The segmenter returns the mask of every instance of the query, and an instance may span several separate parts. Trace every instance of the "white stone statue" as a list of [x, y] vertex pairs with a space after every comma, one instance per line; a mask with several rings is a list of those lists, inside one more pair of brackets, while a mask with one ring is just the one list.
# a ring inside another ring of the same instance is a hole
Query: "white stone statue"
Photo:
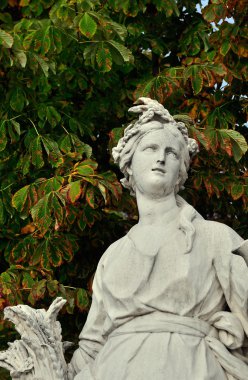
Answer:
[[64, 350], [69, 342], [62, 343], [61, 328], [60, 324], [56, 319], [58, 312], [67, 301], [58, 296], [53, 302], [47, 311], [40, 309], [36, 310], [26, 305], [19, 305], [5, 308], [4, 313], [6, 318], [15, 324], [16, 329], [21, 336], [21, 340], [17, 340], [13, 343], [10, 343], [8, 351], [0, 352], [0, 366], [9, 370], [12, 379], [25, 380], [67, 380], [67, 365], [64, 358]]
[[113, 156], [125, 177], [122, 182], [136, 196], [139, 213], [139, 222], [122, 238], [110, 246], [100, 260], [94, 280], [92, 305], [85, 325], [80, 335], [79, 347], [74, 354], [70, 365], [71, 379], [82, 380], [248, 380], [247, 340], [248, 330], [248, 271], [245, 259], [248, 263], [248, 244], [227, 225], [205, 220], [177, 194], [187, 178], [190, 157], [199, 150], [195, 140], [188, 138], [187, 129], [183, 123], [175, 121], [162, 105], [152, 99], [140, 98], [137, 105], [129, 110], [140, 114], [139, 120], [131, 124], [125, 131], [124, 136], [113, 150]]
[[[138, 200], [139, 222], [122, 238], [110, 246], [101, 258], [94, 279], [92, 305], [85, 325], [80, 335], [79, 348], [75, 351], [67, 372], [62, 358], [62, 377], [28, 377], [28, 373], [15, 379], [65, 380], [123, 380], [248, 380], [248, 268], [248, 243], [226, 225], [203, 219], [194, 208], [177, 195], [186, 180], [191, 157], [197, 153], [198, 147], [195, 140], [188, 138], [187, 128], [182, 122], [178, 122], [156, 101], [146, 98], [141, 98], [130, 110], [139, 114], [139, 120], [132, 123], [125, 131], [124, 136], [113, 150], [113, 156], [124, 175], [122, 182]], [[59, 342], [60, 347], [57, 359], [63, 350]], [[34, 357], [30, 366], [34, 368]]]

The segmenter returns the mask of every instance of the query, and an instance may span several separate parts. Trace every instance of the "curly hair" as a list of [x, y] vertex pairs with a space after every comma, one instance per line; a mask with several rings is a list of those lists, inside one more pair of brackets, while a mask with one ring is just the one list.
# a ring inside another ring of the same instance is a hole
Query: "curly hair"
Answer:
[[[152, 131], [160, 129], [164, 129], [178, 139], [181, 149], [181, 163], [179, 173], [179, 182], [175, 189], [175, 193], [182, 189], [185, 182], [188, 177], [187, 173], [189, 168], [191, 158], [199, 151], [198, 145], [195, 140], [188, 137], [188, 131], [184, 123], [176, 121], [162, 105], [155, 100], [148, 98], [139, 98], [136, 103], [138, 105], [130, 108], [129, 111], [140, 114], [139, 119], [133, 122], [125, 129], [123, 137], [119, 141], [117, 146], [113, 148], [112, 153], [114, 160], [119, 166], [121, 171], [124, 175], [124, 177], [121, 181], [124, 187], [130, 190], [131, 194], [135, 196], [135, 184], [127, 169], [130, 167], [133, 155], [140, 141], [144, 136]], [[156, 121], [160, 123], [152, 123], [152, 121]]]

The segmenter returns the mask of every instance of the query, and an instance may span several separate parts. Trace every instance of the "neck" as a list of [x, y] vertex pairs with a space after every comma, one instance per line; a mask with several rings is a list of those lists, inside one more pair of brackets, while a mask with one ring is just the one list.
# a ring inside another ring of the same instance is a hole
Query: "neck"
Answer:
[[175, 193], [170, 194], [161, 198], [153, 198], [143, 194], [137, 190], [136, 192], [136, 196], [139, 213], [139, 224], [145, 225], [154, 224], [167, 223], [175, 219], [179, 213], [179, 209], [176, 203]]

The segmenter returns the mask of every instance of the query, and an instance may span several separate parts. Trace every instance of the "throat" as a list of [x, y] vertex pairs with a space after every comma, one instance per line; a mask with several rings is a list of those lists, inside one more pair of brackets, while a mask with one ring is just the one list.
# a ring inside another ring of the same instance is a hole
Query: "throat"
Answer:
[[139, 211], [139, 225], [156, 225], [167, 224], [176, 220], [179, 214], [179, 208], [176, 203], [176, 199], [174, 193], [170, 194], [164, 198], [156, 199], [150, 198], [140, 193], [136, 193], [138, 209]]

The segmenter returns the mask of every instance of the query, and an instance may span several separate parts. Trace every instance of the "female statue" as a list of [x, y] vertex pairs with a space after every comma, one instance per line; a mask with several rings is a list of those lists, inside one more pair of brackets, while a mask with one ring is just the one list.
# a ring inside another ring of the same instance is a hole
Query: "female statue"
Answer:
[[124, 175], [123, 184], [136, 196], [139, 213], [139, 222], [122, 238], [110, 246], [101, 259], [94, 279], [92, 304], [87, 321], [80, 335], [79, 349], [75, 351], [71, 364], [71, 378], [77, 380], [222, 380], [231, 379], [248, 380], [248, 369], [246, 353], [248, 326], [247, 304], [248, 296], [248, 270], [245, 262], [248, 258], [247, 243], [229, 227], [223, 224], [205, 220], [177, 194], [187, 178], [190, 159], [198, 150], [195, 140], [189, 138], [185, 124], [175, 121], [162, 105], [152, 99], [142, 98], [131, 111], [140, 114], [139, 120], [132, 123], [125, 131], [124, 136], [113, 151], [113, 156]]

